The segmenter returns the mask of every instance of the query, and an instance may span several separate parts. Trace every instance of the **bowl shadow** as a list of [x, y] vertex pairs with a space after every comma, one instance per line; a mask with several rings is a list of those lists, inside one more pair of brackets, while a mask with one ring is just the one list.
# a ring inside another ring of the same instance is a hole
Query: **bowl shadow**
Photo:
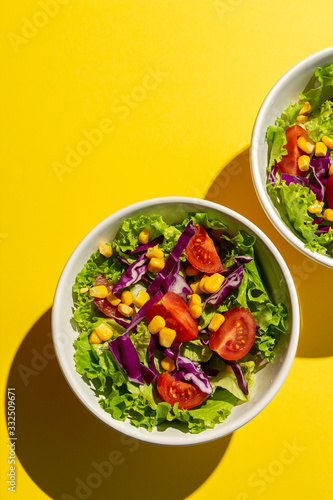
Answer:
[[[161, 446], [145, 443], [128, 437], [107, 426], [88, 411], [76, 397], [65, 380], [57, 361], [51, 334], [51, 308], [32, 327], [21, 344], [13, 362], [8, 379], [8, 387], [16, 387], [17, 417], [17, 455], [28, 475], [50, 498], [66, 500], [95, 498], [100, 499], [109, 498], [112, 491], [112, 498], [132, 499], [170, 499], [170, 487], [174, 499], [182, 499], [194, 492], [210, 475], [222, 459], [231, 440], [231, 435], [203, 444], [193, 446], [175, 447]], [[171, 484], [166, 485], [166, 477], [170, 478]]]
[[286, 262], [294, 280], [299, 298], [301, 313], [301, 328], [298, 347], [296, 356], [308, 358], [333, 356], [333, 334], [330, 316], [331, 298], [332, 300], [331, 284], [333, 280], [333, 270], [309, 258], [297, 250], [282, 237], [267, 217], [259, 201], [252, 180], [248, 148], [236, 157], [220, 172], [211, 185], [206, 195], [205, 199], [225, 206], [234, 210], [247, 218], [259, 227], [271, 240], [278, 249]]

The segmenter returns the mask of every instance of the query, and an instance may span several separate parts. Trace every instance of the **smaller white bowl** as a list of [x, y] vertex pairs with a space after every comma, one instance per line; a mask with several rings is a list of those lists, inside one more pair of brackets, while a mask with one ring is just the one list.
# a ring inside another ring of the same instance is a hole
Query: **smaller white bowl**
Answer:
[[[257, 415], [271, 401], [282, 385], [289, 371], [296, 353], [300, 325], [299, 304], [294, 284], [289, 271], [282, 257], [274, 245], [262, 231], [244, 217], [229, 209], [208, 201], [193, 198], [179, 197], [169, 197], [143, 201], [127, 207], [109, 216], [89, 232], [79, 244], [70, 257], [62, 273], [57, 287], [53, 305], [52, 318], [53, 339], [59, 364], [73, 392], [92, 413], [111, 427], [134, 438], [151, 443], [167, 445], [187, 445], [206, 442], [229, 434], [245, 424]], [[241, 228], [256, 236], [255, 251], [268, 289], [276, 302], [283, 302], [288, 308], [287, 334], [275, 359], [256, 374], [250, 401], [235, 406], [226, 420], [212, 429], [208, 429], [199, 434], [184, 433], [172, 427], [162, 430], [154, 429], [151, 433], [143, 428], [135, 428], [127, 421], [119, 421], [114, 419], [100, 407], [97, 397], [91, 388], [75, 370], [73, 342], [78, 335], [73, 328], [71, 322], [73, 310], [72, 287], [78, 274], [92, 253], [96, 251], [100, 243], [107, 241], [113, 241], [124, 219], [128, 217], [137, 217], [144, 213], [161, 214], [168, 224], [182, 221], [189, 212], [204, 211], [212, 218], [218, 218], [228, 226], [230, 234], [234, 236]]]
[[251, 144], [251, 163], [252, 175], [257, 194], [262, 206], [270, 220], [283, 237], [296, 248], [302, 252], [307, 256], [329, 267], [333, 267], [333, 258], [327, 255], [322, 255], [317, 252], [314, 253], [305, 248], [303, 241], [295, 235], [291, 229], [284, 223], [278, 211], [274, 205], [266, 190], [267, 178], [267, 164], [268, 146], [265, 140], [265, 135], [268, 125], [274, 125], [276, 119], [290, 104], [298, 101], [299, 97], [299, 92], [303, 90], [313, 74], [316, 68], [323, 65], [333, 63], [333, 47], [329, 47], [314, 54], [304, 59], [294, 66], [281, 77], [271, 90], [265, 99], [261, 107], [257, 116], [252, 135]]

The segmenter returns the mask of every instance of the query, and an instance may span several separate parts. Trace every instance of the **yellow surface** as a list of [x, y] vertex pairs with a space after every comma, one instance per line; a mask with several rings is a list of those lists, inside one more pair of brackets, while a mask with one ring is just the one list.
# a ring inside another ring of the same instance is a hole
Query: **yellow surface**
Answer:
[[[104, 0], [19, 0], [9, 3], [1, 17], [2, 93], [1, 148], [2, 152], [0, 250], [2, 264], [0, 298], [2, 315], [1, 382], [4, 393], [10, 371], [10, 384], [16, 386], [17, 428], [16, 499], [117, 498], [182, 499], [277, 500], [283, 498], [332, 500], [333, 492], [331, 477], [332, 453], [332, 273], [293, 250], [273, 229], [257, 203], [249, 175], [248, 152], [252, 127], [260, 105], [272, 85], [288, 68], [306, 56], [331, 44], [329, 21], [333, 9], [331, 1], [309, 2], [253, 0], [168, 1]], [[205, 197], [238, 209], [263, 228], [280, 248], [296, 280], [302, 304], [303, 322], [299, 352], [284, 386], [270, 405], [253, 421], [227, 438], [194, 448], [171, 449], [129, 442], [93, 418], [72, 394], [57, 365], [50, 341], [50, 310], [57, 280], [70, 253], [91, 227], [117, 209], [145, 198], [173, 195]], [[4, 410], [1, 414], [1, 498], [10, 498], [5, 476], [8, 472]], [[95, 468], [104, 461], [104, 477]]]

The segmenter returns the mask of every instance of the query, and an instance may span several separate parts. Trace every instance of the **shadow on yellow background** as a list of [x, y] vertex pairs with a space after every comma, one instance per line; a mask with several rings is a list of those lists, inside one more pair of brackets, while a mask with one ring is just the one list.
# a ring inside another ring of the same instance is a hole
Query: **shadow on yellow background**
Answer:
[[167, 447], [151, 445], [125, 437], [108, 427], [91, 414], [74, 395], [66, 381], [57, 362], [51, 337], [51, 308], [33, 326], [22, 343], [13, 362], [8, 381], [8, 387], [15, 387], [19, 409], [17, 413], [18, 445], [17, 454], [22, 465], [33, 481], [54, 500], [86, 499], [91, 497], [95, 499], [113, 498], [126, 499], [138, 499], [157, 498], [161, 500], [184, 499], [199, 487], [209, 476], [221, 460], [231, 440], [231, 435], [206, 444], [187, 447]]
[[262, 208], [255, 192], [251, 175], [249, 157], [249, 148], [232, 160], [220, 173], [210, 187], [206, 196], [207, 200], [220, 204], [232, 209], [246, 217], [260, 228], [271, 240], [279, 250], [286, 262], [293, 277], [297, 289], [301, 311], [302, 322], [297, 353], [297, 357], [325, 357], [333, 355], [333, 336], [331, 319], [333, 270], [328, 268], [305, 256], [288, 243], [273, 226]]
[[[136, 498], [183, 499], [199, 488], [211, 474], [222, 459], [231, 440], [230, 436], [205, 444], [192, 447], [166, 447], [151, 445], [126, 438], [95, 418], [79, 401], [71, 391], [57, 363], [51, 336], [51, 308], [35, 324], [27, 334], [16, 355], [9, 376], [8, 387], [15, 387], [17, 399], [20, 403], [17, 415], [18, 441], [18, 458], [33, 481], [53, 499], [94, 498]], [[249, 167], [249, 151], [246, 150], [229, 163], [217, 177], [208, 191], [206, 199], [226, 206], [246, 216], [263, 230], [279, 249], [293, 274], [297, 287], [302, 310], [303, 322], [297, 355], [301, 357], [323, 357], [333, 355], [333, 340], [330, 323], [330, 283], [333, 277], [333, 272], [299, 253], [280, 236], [264, 213], [254, 191]]]

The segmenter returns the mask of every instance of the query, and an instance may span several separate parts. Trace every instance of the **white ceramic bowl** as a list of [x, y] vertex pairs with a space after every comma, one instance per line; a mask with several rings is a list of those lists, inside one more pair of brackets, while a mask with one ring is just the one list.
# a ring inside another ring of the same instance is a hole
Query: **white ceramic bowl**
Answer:
[[[214, 203], [193, 198], [177, 197], [169, 197], [144, 201], [127, 207], [109, 216], [88, 233], [71, 255], [63, 271], [58, 284], [53, 305], [52, 322], [54, 344], [58, 359], [63, 372], [73, 391], [91, 412], [112, 428], [130, 436], [147, 442], [168, 445], [186, 445], [205, 442], [227, 435], [251, 420], [270, 402], [282, 385], [289, 371], [296, 352], [299, 330], [299, 306], [295, 287], [288, 269], [281, 255], [269, 239], [251, 222], [229, 209]], [[242, 228], [258, 237], [254, 248], [274, 299], [286, 303], [289, 312], [287, 346], [282, 348], [275, 361], [256, 374], [250, 402], [234, 407], [229, 417], [222, 423], [199, 434], [184, 433], [171, 427], [166, 430], [149, 432], [142, 428], [136, 429], [128, 421], [116, 421], [98, 405], [98, 399], [90, 387], [75, 370], [73, 342], [77, 335], [71, 325], [73, 301], [72, 296], [72, 286], [78, 273], [82, 268], [92, 253], [96, 251], [100, 243], [113, 240], [125, 217], [137, 217], [143, 213], [157, 213], [162, 215], [168, 223], [181, 222], [189, 211], [204, 211], [213, 217], [217, 217], [228, 225], [231, 235]]]
[[333, 267], [333, 258], [326, 255], [321, 255], [317, 252], [314, 253], [304, 247], [304, 243], [282, 220], [278, 211], [275, 207], [266, 190], [267, 178], [266, 170], [267, 166], [267, 154], [268, 148], [265, 138], [266, 129], [270, 125], [274, 125], [276, 118], [280, 116], [284, 109], [290, 104], [298, 101], [299, 96], [299, 92], [303, 90], [313, 74], [316, 68], [326, 64], [333, 63], [333, 47], [329, 47], [306, 58], [294, 66], [281, 77], [268, 94], [263, 103], [258, 114], [253, 130], [251, 142], [251, 164], [253, 180], [258, 196], [263, 208], [273, 224], [283, 237], [296, 248], [309, 257], [329, 267]]

